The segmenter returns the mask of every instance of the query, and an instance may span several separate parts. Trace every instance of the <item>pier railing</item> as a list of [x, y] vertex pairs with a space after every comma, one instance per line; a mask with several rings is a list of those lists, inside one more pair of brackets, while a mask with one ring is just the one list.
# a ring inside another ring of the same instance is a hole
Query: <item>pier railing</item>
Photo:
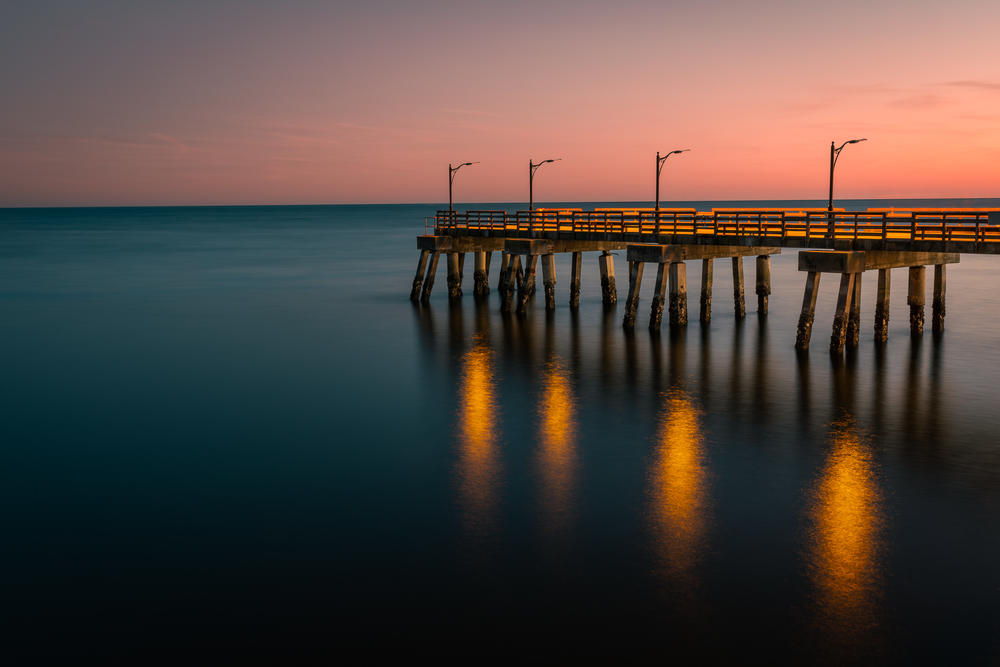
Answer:
[[496, 210], [439, 211], [434, 218], [436, 233], [445, 234], [466, 231], [507, 236], [514, 234], [570, 233], [601, 234], [608, 238], [641, 235], [656, 237], [666, 235], [735, 237], [746, 236], [779, 241], [785, 239], [811, 239], [962, 242], [1000, 244], [1000, 209], [900, 209], [870, 208], [864, 211], [813, 209], [738, 209], [718, 208], [708, 212], [700, 212], [693, 209], [599, 209], [589, 210], [562, 208], [512, 212]]

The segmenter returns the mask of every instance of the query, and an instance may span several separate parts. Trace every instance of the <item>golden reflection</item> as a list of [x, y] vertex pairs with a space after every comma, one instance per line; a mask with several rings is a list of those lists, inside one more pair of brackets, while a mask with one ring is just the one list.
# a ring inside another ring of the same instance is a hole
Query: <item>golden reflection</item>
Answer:
[[467, 525], [471, 530], [488, 530], [492, 523], [498, 471], [497, 449], [496, 445], [499, 432], [492, 352], [482, 340], [478, 340], [464, 356], [462, 362], [458, 412], [459, 419], [458, 430], [460, 449], [458, 468], [461, 502]]
[[551, 529], [560, 530], [568, 526], [571, 505], [575, 456], [576, 426], [575, 401], [567, 372], [558, 361], [552, 360], [545, 367], [542, 378], [542, 396], [539, 408], [540, 424], [540, 464], [543, 486], [543, 507]]
[[832, 424], [832, 445], [826, 465], [814, 489], [810, 514], [811, 526], [809, 538], [811, 575], [817, 592], [817, 612], [826, 630], [836, 634], [853, 634], [875, 625], [876, 607], [881, 585], [880, 559], [883, 516], [874, 463], [869, 446], [861, 437], [852, 419], [847, 418]]
[[704, 439], [701, 430], [701, 413], [686, 392], [676, 389], [666, 392], [655, 463], [652, 472], [652, 520], [655, 533], [655, 546], [670, 582], [690, 589], [695, 584], [694, 571], [704, 545], [707, 520], [707, 471], [704, 460]]

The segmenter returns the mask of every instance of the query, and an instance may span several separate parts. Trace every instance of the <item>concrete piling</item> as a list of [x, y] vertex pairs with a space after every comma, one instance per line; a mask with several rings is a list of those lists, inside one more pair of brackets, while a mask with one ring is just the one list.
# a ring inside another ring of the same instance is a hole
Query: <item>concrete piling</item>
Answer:
[[744, 277], [742, 256], [732, 257], [733, 286], [734, 296], [734, 309], [736, 320], [739, 321], [745, 319], [745, 298]]
[[484, 251], [478, 251], [474, 253], [474, 289], [473, 294], [475, 299], [481, 299], [485, 297], [489, 294], [487, 259], [487, 253]]
[[570, 294], [570, 300], [569, 304], [572, 310], [579, 307], [582, 264], [582, 252], [572, 252], [571, 267]]
[[555, 295], [556, 275], [554, 254], [547, 254], [542, 256], [543, 287], [545, 296], [545, 307], [547, 311], [551, 311], [555, 310]]
[[936, 334], [941, 334], [944, 330], [945, 308], [946, 276], [946, 266], [942, 264], [934, 265], [934, 278], [932, 308], [932, 331]]
[[421, 297], [421, 302], [428, 303], [434, 283], [440, 254], [439, 252], [433, 252], [430, 259], [424, 281]]
[[810, 271], [807, 275], [801, 312], [797, 328], [795, 348], [801, 351], [808, 350], [810, 341], [821, 272]]
[[505, 292], [507, 281], [507, 273], [511, 257], [510, 253], [503, 251], [501, 254], [501, 261], [498, 280], [497, 289], [501, 296], [503, 296]]
[[629, 263], [629, 288], [626, 303], [625, 314], [623, 320], [623, 326], [627, 329], [633, 329], [635, 323], [636, 313], [638, 306], [640, 289], [643, 271], [643, 262], [635, 261]]
[[536, 266], [538, 255], [531, 254], [525, 256], [525, 266], [520, 288], [518, 291], [518, 299], [517, 312], [521, 313], [525, 312], [528, 301], [532, 294], [532, 289], [534, 285], [535, 281]]
[[449, 252], [447, 256], [447, 275], [448, 293], [449, 299], [456, 299], [462, 297], [461, 282], [461, 272], [459, 255], [464, 256], [464, 253]]
[[507, 269], [504, 273], [504, 283], [501, 292], [501, 312], [509, 313], [512, 309], [519, 258], [518, 256], [505, 253], [508, 257]]
[[910, 323], [911, 335], [922, 335], [924, 326], [925, 284], [925, 266], [913, 266], [909, 268], [908, 291], [907, 303], [910, 307]]
[[858, 347], [860, 339], [860, 307], [861, 297], [862, 273], [855, 273], [854, 285], [853, 285], [846, 331], [846, 345], [849, 349]]
[[464, 266], [466, 254], [465, 252], [458, 253], [458, 271], [459, 281], [460, 286], [464, 278]]
[[707, 258], [702, 260], [702, 271], [700, 303], [700, 322], [708, 324], [711, 318], [712, 293], [713, 273], [713, 259]]
[[667, 286], [668, 272], [665, 263], [657, 263], [657, 271], [650, 311], [649, 330], [653, 332], [658, 332], [661, 326], [663, 310], [667, 292]]
[[886, 343], [888, 336], [888, 331], [891, 276], [889, 269], [878, 269], [878, 275], [877, 292], [875, 308], [875, 320], [874, 327], [875, 341], [878, 343]]
[[766, 255], [756, 257], [756, 292], [758, 299], [758, 315], [762, 317], [767, 315], [768, 309], [768, 298], [771, 292], [770, 271], [770, 256]]
[[686, 326], [688, 321], [687, 298], [686, 265], [683, 261], [669, 263], [669, 320], [671, 326]]
[[419, 300], [423, 281], [424, 272], [426, 268], [427, 261], [430, 251], [425, 249], [420, 251], [420, 254], [415, 276], [412, 285], [410, 297], [411, 301], [416, 302]]
[[602, 300], [605, 306], [617, 303], [617, 294], [615, 280], [613, 257], [608, 251], [604, 251], [599, 258], [599, 263], [602, 292]]
[[834, 317], [830, 345], [830, 354], [837, 355], [842, 353], [846, 342], [848, 313], [853, 295], [856, 277], [856, 273], [843, 273], [841, 277], [840, 287]]

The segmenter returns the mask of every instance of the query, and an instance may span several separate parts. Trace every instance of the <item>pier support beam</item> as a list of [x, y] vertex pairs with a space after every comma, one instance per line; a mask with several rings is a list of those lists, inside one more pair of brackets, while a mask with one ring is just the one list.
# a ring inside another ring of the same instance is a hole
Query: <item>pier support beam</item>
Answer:
[[890, 288], [891, 284], [890, 275], [890, 269], [878, 269], [878, 276], [877, 291], [875, 309], [874, 331], [876, 343], [886, 343], [888, 336], [889, 309], [890, 299]]
[[910, 323], [911, 335], [922, 335], [924, 327], [925, 283], [925, 266], [914, 266], [909, 268], [908, 291], [907, 302], [910, 307]]
[[543, 285], [545, 297], [545, 307], [547, 311], [551, 311], [555, 310], [555, 289], [556, 281], [555, 258], [554, 254], [547, 254], [542, 256]]
[[801, 351], [807, 350], [809, 346], [820, 279], [820, 273], [816, 271], [810, 271], [807, 275], [801, 312], [797, 328], [795, 348]]
[[474, 289], [473, 294], [475, 299], [481, 299], [485, 297], [489, 294], [488, 276], [487, 271], [487, 253], [484, 251], [478, 251], [474, 253]]
[[579, 307], [582, 264], [582, 252], [573, 252], [571, 262], [570, 299], [569, 304], [572, 310]]
[[505, 253], [508, 257], [507, 269], [504, 273], [504, 282], [501, 291], [501, 312], [509, 313], [512, 309], [519, 262], [519, 256], [513, 255]]
[[439, 252], [433, 252], [431, 256], [423, 283], [423, 287], [421, 297], [421, 302], [428, 303], [434, 283], [440, 254]]
[[756, 257], [756, 291], [758, 302], [758, 316], [763, 317], [767, 315], [768, 311], [768, 298], [771, 292], [770, 269], [770, 256], [766, 255]]
[[932, 331], [936, 334], [941, 334], [944, 330], [945, 308], [946, 276], [946, 266], [942, 264], [934, 265], [934, 278], [932, 308]]
[[611, 305], [617, 303], [617, 293], [616, 289], [613, 256], [605, 250], [599, 258], [599, 263], [602, 293], [602, 300], [604, 305]]
[[840, 287], [834, 317], [830, 345], [830, 352], [833, 356], [842, 354], [846, 342], [848, 314], [851, 304], [856, 277], [855, 273], [843, 273], [841, 277]]
[[736, 320], [739, 321], [745, 319], [745, 298], [744, 277], [742, 256], [732, 257], [733, 286], [734, 298], [734, 309]]
[[461, 287], [464, 277], [464, 265], [466, 256], [466, 252], [458, 252], [458, 268], [459, 286]]
[[498, 280], [497, 289], [501, 296], [503, 296], [506, 288], [506, 278], [511, 256], [508, 252], [504, 251], [501, 254], [501, 261]]
[[855, 273], [854, 285], [853, 286], [847, 323], [846, 338], [846, 345], [849, 349], [858, 347], [860, 339], [860, 307], [861, 299], [862, 273]]
[[412, 285], [410, 297], [411, 301], [416, 302], [419, 300], [423, 281], [424, 272], [426, 268], [427, 261], [430, 251], [425, 249], [420, 251], [420, 254], [415, 276]]
[[713, 262], [712, 258], [702, 259], [701, 285], [700, 304], [700, 321], [706, 324], [710, 322], [711, 316], [713, 276]]
[[623, 322], [623, 326], [627, 329], [633, 329], [634, 327], [639, 298], [640, 289], [643, 271], [643, 262], [634, 261], [629, 263], [629, 286]]
[[538, 255], [533, 254], [525, 256], [525, 264], [523, 277], [518, 292], [518, 299], [517, 312], [522, 313], [526, 310], [527, 303], [533, 292], [533, 288], [535, 281], [536, 266]]
[[668, 272], [666, 263], [657, 263], [657, 273], [654, 285], [654, 290], [651, 303], [649, 326], [650, 332], [658, 332], [661, 327], [662, 317], [667, 291], [667, 286]]
[[464, 253], [449, 252], [447, 256], [447, 275], [448, 293], [449, 299], [456, 299], [462, 297], [461, 282], [461, 276], [460, 255], [464, 258]]
[[686, 326], [688, 321], [687, 298], [686, 266], [684, 262], [672, 262], [669, 266], [669, 320], [671, 326]]

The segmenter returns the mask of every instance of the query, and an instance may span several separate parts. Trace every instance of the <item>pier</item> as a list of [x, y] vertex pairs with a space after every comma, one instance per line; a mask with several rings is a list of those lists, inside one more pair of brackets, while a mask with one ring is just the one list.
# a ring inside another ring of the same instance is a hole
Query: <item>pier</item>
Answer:
[[766, 318], [771, 287], [770, 256], [787, 249], [799, 249], [799, 271], [806, 274], [802, 308], [795, 336], [795, 348], [803, 352], [809, 347], [821, 274], [839, 274], [839, 289], [830, 342], [830, 353], [837, 355], [859, 344], [862, 275], [870, 270], [879, 272], [874, 327], [876, 343], [887, 340], [890, 270], [907, 268], [911, 335], [923, 334], [927, 266], [933, 266], [932, 329], [936, 335], [944, 332], [946, 265], [959, 263], [961, 253], [1000, 254], [1000, 209], [869, 209], [861, 211], [814, 209], [714, 209], [708, 213], [689, 209], [538, 209], [527, 211], [440, 211], [425, 223], [425, 234], [417, 237], [419, 258], [410, 296], [413, 301], [430, 299], [441, 254], [446, 256], [449, 299], [461, 298], [466, 253], [474, 253], [473, 297], [480, 299], [489, 295], [489, 272], [494, 252], [500, 254], [498, 285], [503, 312], [525, 312], [536, 292], [536, 276], [541, 263], [545, 310], [556, 309], [555, 253], [572, 253], [569, 307], [578, 308], [584, 252], [597, 253], [603, 302], [607, 307], [618, 302], [612, 251], [626, 251], [629, 280], [622, 324], [627, 329], [635, 328], [645, 264], [657, 265], [648, 325], [652, 332], [660, 329], [665, 306], [670, 327], [685, 327], [688, 321], [686, 261], [701, 261], [702, 277], [698, 319], [705, 324], [711, 320], [714, 261], [730, 259], [733, 273], [733, 307], [737, 321], [745, 317], [744, 257], [753, 257], [759, 316]]

